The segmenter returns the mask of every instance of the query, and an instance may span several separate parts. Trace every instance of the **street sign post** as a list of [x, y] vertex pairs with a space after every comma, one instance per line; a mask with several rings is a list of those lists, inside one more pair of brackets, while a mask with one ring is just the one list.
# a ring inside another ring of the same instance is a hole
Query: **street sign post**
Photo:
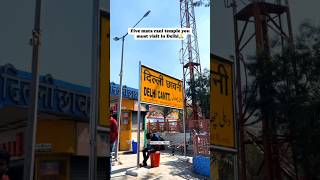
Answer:
[[[142, 65], [139, 60], [139, 84], [138, 107], [138, 133], [137, 137], [138, 141], [137, 166], [139, 169], [140, 159], [140, 153], [139, 155], [140, 149], [140, 107], [141, 103], [151, 104], [154, 105], [168, 107], [178, 109], [183, 109], [184, 105], [184, 89], [182, 81], [165, 74], [152, 69]], [[184, 130], [185, 135], [185, 120], [183, 116]], [[184, 142], [185, 148], [186, 146], [186, 138], [184, 138]], [[185, 149], [184, 155], [186, 155], [186, 148]]]
[[[233, 158], [234, 166], [234, 178], [237, 179], [238, 178], [237, 155], [237, 144], [236, 137], [237, 131], [234, 115], [235, 110], [234, 95], [234, 87], [233, 83], [234, 75], [234, 64], [231, 62], [215, 55], [211, 54], [210, 69], [210, 140], [212, 155], [213, 156], [214, 152], [220, 153], [218, 152], [230, 153], [234, 154]], [[218, 179], [219, 156], [215, 157], [212, 157], [211, 166], [212, 172], [214, 172], [211, 178], [214, 179]]]

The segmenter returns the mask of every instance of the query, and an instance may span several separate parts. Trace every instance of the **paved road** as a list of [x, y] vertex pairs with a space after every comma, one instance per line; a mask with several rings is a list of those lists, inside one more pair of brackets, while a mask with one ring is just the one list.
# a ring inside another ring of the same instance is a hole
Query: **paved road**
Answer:
[[[129, 175], [126, 175], [126, 171], [129, 170], [136, 169], [136, 164], [137, 160], [136, 158], [136, 154], [127, 154], [119, 155], [122, 165], [116, 165], [112, 167], [112, 172], [111, 179], [117, 180], [136, 179], [140, 179], [145, 180], [149, 179], [160, 180], [177, 180], [184, 179], [205, 180], [210, 178], [208, 177], [198, 175], [192, 172], [192, 163], [188, 162], [181, 156], [173, 156], [167, 153], [161, 153], [160, 163], [160, 167], [152, 168], [149, 167], [145, 168], [140, 168], [134, 171], [138, 173], [137, 177]], [[140, 157], [142, 160], [142, 152]], [[150, 165], [150, 161], [149, 159], [148, 165]]]

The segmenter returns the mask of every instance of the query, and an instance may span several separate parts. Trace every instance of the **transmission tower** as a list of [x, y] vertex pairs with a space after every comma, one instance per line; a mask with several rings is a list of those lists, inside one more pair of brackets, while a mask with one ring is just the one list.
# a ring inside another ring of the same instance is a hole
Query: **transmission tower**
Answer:
[[[297, 179], [296, 168], [291, 160], [284, 154], [288, 154], [288, 148], [283, 148], [289, 144], [284, 140], [280, 140], [276, 132], [270, 133], [270, 129], [274, 128], [274, 124], [272, 124], [271, 118], [267, 113], [262, 111], [263, 118], [261, 124], [261, 137], [258, 133], [254, 133], [247, 128], [245, 128], [246, 120], [245, 116], [247, 115], [246, 108], [243, 108], [244, 103], [242, 87], [241, 69], [245, 68], [245, 60], [242, 52], [250, 50], [249, 44], [253, 38], [255, 41], [256, 53], [258, 58], [257, 61], [262, 61], [259, 57], [260, 53], [265, 53], [267, 57], [271, 57], [270, 42], [270, 34], [272, 33], [278, 36], [283, 49], [285, 44], [291, 45], [293, 44], [290, 14], [288, 0], [285, 1], [279, 0], [225, 0], [225, 6], [233, 8], [235, 47], [235, 54], [237, 81], [237, 97], [239, 133], [240, 163], [241, 180], [247, 180], [246, 157], [246, 144], [252, 144], [256, 146], [259, 151], [263, 154], [263, 161], [258, 169], [260, 177], [267, 180], [280, 180], [285, 176], [291, 179]], [[259, 94], [262, 99], [265, 93], [262, 89], [264, 87], [260, 87]], [[287, 152], [281, 152], [282, 149], [286, 149]], [[251, 25], [251, 29], [247, 26]]]
[[196, 26], [196, 22], [194, 10], [193, 0], [180, 0], [180, 22], [181, 28], [192, 28], [192, 33], [185, 38], [182, 42], [181, 55], [181, 62], [183, 65], [184, 79], [187, 79], [187, 76], [189, 76], [191, 96], [185, 99], [185, 103], [192, 107], [192, 120], [198, 120], [198, 107], [195, 92], [195, 87], [194, 78], [200, 75], [201, 73], [200, 58], [198, 44], [197, 31]]

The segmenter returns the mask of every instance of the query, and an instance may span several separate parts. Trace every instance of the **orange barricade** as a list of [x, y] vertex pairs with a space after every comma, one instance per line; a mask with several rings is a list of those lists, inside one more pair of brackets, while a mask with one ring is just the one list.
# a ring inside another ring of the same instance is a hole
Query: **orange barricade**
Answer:
[[157, 152], [151, 153], [150, 157], [151, 159], [151, 167], [159, 167], [160, 163], [160, 151], [155, 151]]

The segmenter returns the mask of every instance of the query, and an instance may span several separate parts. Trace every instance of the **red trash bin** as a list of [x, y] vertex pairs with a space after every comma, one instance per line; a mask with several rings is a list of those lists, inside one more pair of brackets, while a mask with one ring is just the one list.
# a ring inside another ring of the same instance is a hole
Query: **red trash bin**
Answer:
[[160, 151], [155, 151], [157, 152], [151, 153], [150, 157], [151, 159], [151, 167], [159, 167], [160, 163]]

